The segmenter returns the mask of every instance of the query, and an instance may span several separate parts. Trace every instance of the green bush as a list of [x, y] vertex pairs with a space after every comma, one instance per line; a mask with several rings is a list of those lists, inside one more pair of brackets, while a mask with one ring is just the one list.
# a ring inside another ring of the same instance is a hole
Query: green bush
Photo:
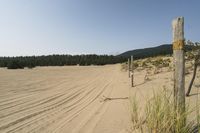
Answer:
[[24, 69], [24, 68], [23, 64], [19, 61], [15, 60], [13, 60], [9, 62], [7, 66], [8, 69]]

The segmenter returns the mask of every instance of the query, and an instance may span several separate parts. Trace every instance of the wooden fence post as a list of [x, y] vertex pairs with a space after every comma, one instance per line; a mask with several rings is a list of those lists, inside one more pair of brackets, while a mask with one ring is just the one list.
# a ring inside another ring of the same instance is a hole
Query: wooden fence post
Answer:
[[134, 70], [133, 65], [133, 56], [131, 56], [131, 86], [134, 87], [134, 76], [133, 73], [134, 75], [133, 71], [134, 72], [133, 68]]
[[127, 63], [128, 67], [128, 76], [130, 79], [130, 59], [128, 57], [128, 65]]
[[[185, 112], [185, 66], [184, 49], [184, 19], [183, 17], [179, 17], [175, 19], [174, 19], [172, 23], [173, 33], [173, 49], [174, 67], [174, 101], [175, 109], [179, 115], [184, 112]], [[184, 121], [183, 124], [185, 123]]]

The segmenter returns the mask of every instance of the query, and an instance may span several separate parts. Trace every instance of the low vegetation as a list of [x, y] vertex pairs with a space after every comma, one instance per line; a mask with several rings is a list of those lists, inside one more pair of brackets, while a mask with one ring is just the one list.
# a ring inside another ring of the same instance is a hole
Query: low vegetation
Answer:
[[[151, 69], [149, 70], [155, 69], [155, 73], [153, 74], [155, 74], [159, 71], [160, 71], [161, 68], [166, 67], [170, 68], [172, 63], [171, 58], [172, 57], [163, 57], [160, 56], [156, 57], [151, 57], [143, 59], [137, 60], [136, 59], [133, 63], [134, 69], [135, 69], [139, 68], [143, 70], [144, 69]], [[125, 67], [126, 66], [122, 67], [125, 68]]]
[[[189, 133], [198, 132], [198, 125], [200, 125], [195, 122], [195, 120], [188, 120], [185, 125], [186, 126], [182, 126], [184, 123], [184, 121], [187, 117], [190, 114], [194, 111], [197, 111], [198, 106], [195, 110], [190, 110], [187, 108], [185, 112], [180, 115], [177, 114], [173, 107], [174, 107], [173, 101], [171, 96], [172, 93], [168, 92], [166, 89], [162, 91], [155, 93], [151, 99], [148, 99], [144, 108], [144, 114], [141, 114], [141, 107], [140, 109], [139, 104], [136, 99], [137, 98], [132, 98], [131, 101], [131, 110], [132, 124], [132, 128], [133, 132], [146, 133], [146, 132], [151, 133]], [[197, 112], [196, 116], [198, 120], [199, 114]]]

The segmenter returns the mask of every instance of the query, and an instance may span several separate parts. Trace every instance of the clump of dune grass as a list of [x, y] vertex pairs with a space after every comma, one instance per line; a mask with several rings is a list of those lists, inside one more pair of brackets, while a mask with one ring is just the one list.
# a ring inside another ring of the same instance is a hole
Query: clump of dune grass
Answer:
[[143, 125], [145, 122], [145, 121], [141, 115], [141, 113], [139, 113], [139, 108], [138, 103], [135, 97], [134, 96], [131, 100], [130, 98], [131, 108], [131, 116], [132, 126], [132, 130], [139, 132], [142, 132], [143, 133]]
[[128, 63], [122, 63], [121, 66], [121, 71], [127, 71], [128, 69]]
[[[154, 93], [152, 98], [147, 100], [144, 110], [144, 114], [141, 114], [140, 112], [138, 101], [137, 103], [136, 98], [132, 98], [131, 103], [131, 113], [133, 129], [133, 132], [137, 132], [144, 133], [142, 132], [153, 133], [190, 133], [197, 132], [197, 123], [195, 123], [195, 120], [185, 121], [187, 117], [193, 111], [189, 111], [187, 105], [185, 112], [181, 114], [179, 114], [175, 111], [171, 93], [166, 90], [164, 90], [157, 93]], [[197, 113], [197, 118], [199, 118], [199, 116]]]

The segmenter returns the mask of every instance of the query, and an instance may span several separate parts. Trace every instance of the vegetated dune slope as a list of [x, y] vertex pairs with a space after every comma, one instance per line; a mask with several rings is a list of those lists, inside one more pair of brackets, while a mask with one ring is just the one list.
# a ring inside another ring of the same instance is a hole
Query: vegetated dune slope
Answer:
[[74, 133], [78, 132], [85, 133], [110, 133], [125, 132], [129, 129], [130, 123], [130, 119], [128, 105], [129, 99], [120, 99], [104, 101], [103, 96], [117, 98], [129, 97], [129, 82], [127, 73], [121, 71], [121, 65], [108, 65], [106, 66], [92, 66], [84, 67], [76, 66], [54, 67], [38, 67], [31, 70], [30, 69], [20, 70], [14, 70], [0, 69], [0, 132], [32, 132], [43, 133], [47, 132], [70, 133]]

